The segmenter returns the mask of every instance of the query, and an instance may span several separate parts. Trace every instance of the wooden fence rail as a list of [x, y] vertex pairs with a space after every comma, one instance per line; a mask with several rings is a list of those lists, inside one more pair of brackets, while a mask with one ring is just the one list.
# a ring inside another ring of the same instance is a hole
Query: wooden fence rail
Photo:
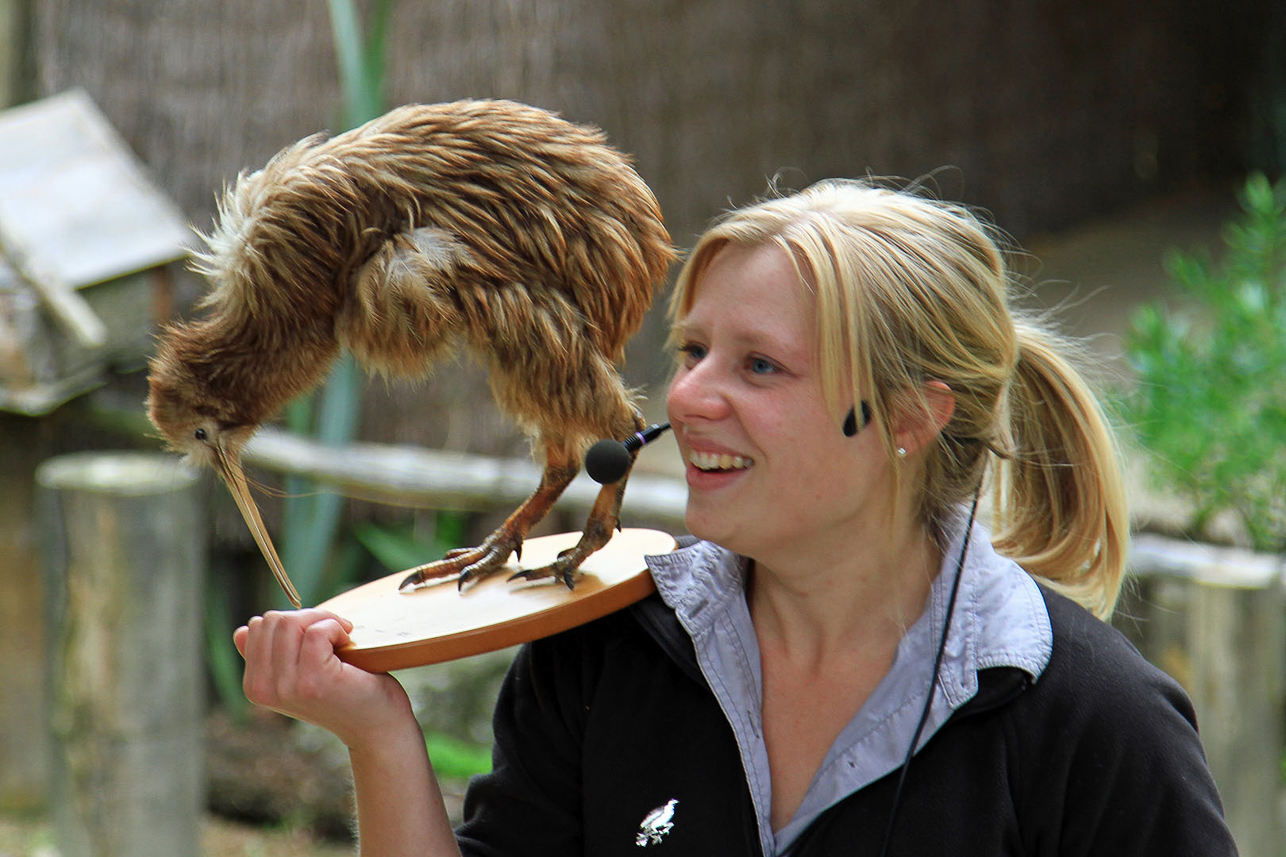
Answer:
[[[347, 445], [340, 451], [310, 439], [265, 427], [254, 436], [244, 451], [245, 462], [279, 473], [308, 476], [347, 495], [394, 504], [423, 504], [431, 507], [493, 512], [515, 506], [529, 495], [539, 483], [541, 471], [530, 459], [505, 459], [403, 446], [362, 443]], [[682, 527], [687, 490], [680, 481], [637, 472], [629, 480], [625, 504], [630, 519], [641, 519], [657, 526]], [[582, 473], [563, 494], [559, 507], [588, 513], [600, 487]]]

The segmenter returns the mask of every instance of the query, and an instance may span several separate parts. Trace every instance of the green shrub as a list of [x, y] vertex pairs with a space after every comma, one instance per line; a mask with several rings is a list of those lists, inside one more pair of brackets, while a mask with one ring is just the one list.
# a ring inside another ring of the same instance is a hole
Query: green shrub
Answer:
[[460, 740], [444, 733], [426, 730], [425, 735], [426, 744], [436, 774], [442, 778], [460, 780], [466, 780], [476, 775], [490, 772], [492, 768], [491, 748]]
[[1193, 504], [1192, 534], [1200, 535], [1213, 516], [1227, 512], [1235, 513], [1254, 549], [1279, 553], [1286, 548], [1286, 183], [1271, 184], [1263, 175], [1253, 175], [1238, 198], [1244, 212], [1225, 228], [1226, 251], [1217, 266], [1205, 251], [1194, 254], [1171, 251], [1165, 265], [1183, 299], [1168, 307], [1150, 305], [1139, 308], [1132, 317], [1127, 353], [1139, 382], [1124, 399], [1124, 413], [1150, 457], [1151, 471], [1163, 488], [1173, 491]]

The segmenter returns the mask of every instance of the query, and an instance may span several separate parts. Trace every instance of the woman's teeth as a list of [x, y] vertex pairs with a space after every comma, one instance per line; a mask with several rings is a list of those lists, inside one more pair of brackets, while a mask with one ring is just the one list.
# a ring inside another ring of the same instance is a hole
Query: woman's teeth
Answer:
[[688, 456], [690, 464], [703, 471], [724, 470], [737, 470], [749, 468], [754, 464], [753, 459], [736, 455], [708, 453], [693, 451]]

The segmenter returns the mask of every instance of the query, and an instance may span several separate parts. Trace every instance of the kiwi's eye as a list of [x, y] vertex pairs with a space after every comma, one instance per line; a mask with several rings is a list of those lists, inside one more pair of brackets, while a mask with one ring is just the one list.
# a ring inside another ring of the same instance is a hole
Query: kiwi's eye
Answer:
[[199, 441], [207, 441], [207, 432], [205, 428], [197, 428], [194, 433], [195, 439]]

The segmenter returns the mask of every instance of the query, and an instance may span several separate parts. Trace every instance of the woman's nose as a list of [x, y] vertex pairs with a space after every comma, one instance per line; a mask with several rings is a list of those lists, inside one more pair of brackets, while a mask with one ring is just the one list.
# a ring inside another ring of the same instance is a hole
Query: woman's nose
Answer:
[[667, 412], [672, 422], [691, 422], [695, 420], [717, 420], [728, 414], [729, 408], [726, 392], [708, 358], [692, 367], [680, 368], [671, 382], [667, 395]]

